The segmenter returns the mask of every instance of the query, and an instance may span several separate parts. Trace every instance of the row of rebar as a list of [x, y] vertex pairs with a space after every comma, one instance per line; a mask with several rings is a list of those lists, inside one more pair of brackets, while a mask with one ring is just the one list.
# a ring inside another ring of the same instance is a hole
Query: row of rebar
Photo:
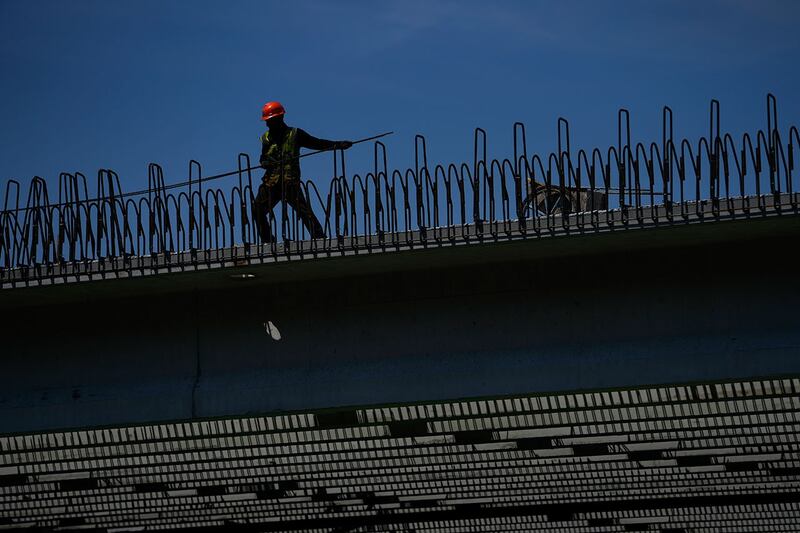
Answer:
[[[333, 177], [325, 193], [312, 181], [303, 181], [301, 188], [324, 227], [326, 238], [316, 241], [314, 251], [333, 250], [345, 237], [360, 237], [365, 245], [391, 245], [417, 236], [451, 239], [468, 225], [475, 232], [500, 230], [533, 235], [566, 224], [571, 214], [577, 214], [579, 226], [600, 224], [599, 213], [617, 212], [620, 222], [643, 217], [645, 206], [653, 213], [661, 206], [666, 217], [687, 217], [702, 209], [703, 215], [715, 216], [732, 209], [735, 198], [753, 199], [752, 208], [757, 211], [770, 196], [779, 201], [777, 206], [796, 210], [794, 162], [800, 139], [797, 127], [791, 126], [786, 137], [779, 132], [776, 99], [768, 94], [766, 128], [737, 139], [720, 130], [720, 106], [717, 100], [711, 100], [708, 134], [694, 143], [673, 137], [673, 113], [669, 107], [663, 107], [661, 143], [632, 143], [629, 111], [622, 109], [618, 112], [617, 144], [604, 149], [572, 151], [568, 121], [559, 118], [557, 150], [545, 156], [529, 155], [524, 124], [514, 123], [512, 158], [490, 159], [487, 153], [487, 133], [481, 128], [474, 129], [473, 160], [468, 163], [429, 166], [425, 137], [415, 136], [414, 166], [403, 171], [388, 169], [386, 145], [374, 141], [374, 168], [369, 172], [348, 177], [344, 152], [333, 151]], [[25, 203], [20, 203], [21, 183], [8, 180], [0, 221], [0, 281], [14, 270], [50, 265], [76, 264], [140, 256], [168, 258], [176, 253], [221, 249], [260, 242], [252, 208], [257, 189], [249, 156], [241, 153], [232, 186], [211, 188], [197, 161], [190, 161], [188, 182], [168, 185], [159, 164], [148, 165], [148, 189], [125, 194], [115, 171], [104, 169], [98, 171], [94, 196], [90, 196], [87, 177], [78, 172], [59, 174], [57, 198], [51, 199], [45, 180], [37, 176], [30, 182]], [[294, 242], [311, 238], [298, 215], [282, 206], [268, 211], [271, 227], [280, 229], [277, 241]], [[280, 253], [275, 240], [262, 253]]]

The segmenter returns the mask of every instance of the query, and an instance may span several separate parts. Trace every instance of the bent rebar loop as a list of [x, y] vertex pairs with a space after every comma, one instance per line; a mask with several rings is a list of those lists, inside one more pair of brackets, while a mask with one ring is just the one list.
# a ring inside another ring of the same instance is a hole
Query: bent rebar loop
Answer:
[[[163, 198], [165, 215], [164, 240], [164, 247], [161, 253], [166, 261], [171, 261], [173, 255], [180, 249], [180, 242], [177, 234], [180, 222], [179, 199], [175, 194], [170, 193]], [[170, 212], [174, 213], [174, 217], [169, 216]]]
[[356, 209], [356, 189], [348, 180], [344, 175], [342, 179], [344, 187], [344, 190], [348, 204], [349, 214], [349, 234], [352, 238], [352, 244], [357, 248], [358, 228], [358, 215]]
[[[444, 218], [449, 221], [452, 208], [452, 199], [449, 197], [450, 191], [445, 180], [446, 173], [443, 165], [438, 163], [433, 168], [433, 173], [430, 172], [429, 167], [426, 166], [424, 171], [427, 187], [430, 191], [430, 208], [433, 211], [428, 213], [428, 218], [432, 236], [437, 243], [441, 243], [444, 237], [445, 228], [442, 227], [442, 217], [441, 213], [444, 209]], [[450, 226], [449, 222], [446, 225]]]
[[[89, 205], [91, 201], [89, 197], [89, 185], [85, 175], [79, 172], [75, 172], [73, 183], [75, 200], [70, 209], [76, 212], [75, 219], [76, 250], [80, 251], [80, 258], [75, 257], [74, 261], [81, 260], [86, 266], [91, 259], [91, 255], [94, 248], [94, 232], [92, 226], [92, 219], [89, 213]], [[90, 236], [92, 240], [91, 248], [89, 248], [89, 240]], [[81, 241], [79, 247], [77, 241]], [[84, 230], [86, 234], [84, 237]]]
[[[434, 169], [434, 182], [438, 184], [440, 180], [444, 185], [445, 207], [445, 224], [446, 238], [452, 241], [455, 237], [455, 230], [452, 183], [451, 168], [455, 169], [457, 174], [457, 170], [452, 163], [446, 167], [441, 164], [437, 164]], [[438, 228], [439, 222], [438, 212], [437, 211], [436, 224], [439, 231], [439, 238], [441, 238], [441, 228]]]
[[[735, 141], [730, 133], [725, 133], [722, 140], [723, 145], [722, 150], [723, 173], [725, 181], [725, 192], [724, 196], [727, 202], [729, 212], [732, 212], [735, 206], [735, 199], [737, 196], [741, 198], [745, 197], [745, 186], [743, 172], [742, 173], [744, 152], [738, 152]], [[735, 167], [735, 173], [739, 178], [736, 184], [730, 184], [731, 167]], [[738, 186], [738, 195], [736, 190], [731, 190]], [[730, 164], [732, 159], [733, 165]]]
[[[774, 154], [771, 158], [771, 175], [774, 173], [774, 181], [771, 177], [771, 183], [774, 183], [775, 188], [772, 192], [772, 199], [773, 207], [779, 211], [783, 209], [782, 200], [784, 192], [788, 195], [790, 200], [789, 204], [792, 208], [795, 204], [792, 201], [794, 197], [792, 183], [790, 164], [789, 160], [792, 156], [789, 146], [785, 149], [779, 132], [775, 130], [772, 136], [774, 140], [773, 147], [770, 151]], [[781, 170], [784, 178], [782, 182], [781, 175]], [[790, 134], [790, 144], [791, 142], [791, 132]], [[772, 168], [774, 164], [774, 172]]]
[[574, 211], [572, 204], [570, 190], [576, 186], [576, 179], [571, 156], [571, 143], [569, 122], [564, 117], [559, 117], [557, 121], [557, 148], [558, 152], [556, 169], [559, 177], [558, 194], [561, 199], [561, 224], [564, 229], [568, 229], [569, 225], [569, 218], [572, 211]]
[[[204, 203], [206, 207], [204, 221], [204, 235], [208, 244], [207, 248], [218, 251], [227, 246], [226, 233], [226, 224], [229, 210], [227, 201], [224, 192], [219, 188], [208, 188], [205, 194]], [[213, 228], [209, 217], [209, 212], [213, 210]], [[210, 255], [206, 254], [208, 259], [210, 262]], [[213, 239], [213, 247], [211, 244]]]
[[619, 206], [623, 223], [627, 223], [628, 208], [631, 203], [630, 199], [626, 199], [626, 192], [630, 194], [628, 183], [630, 158], [631, 129], [630, 124], [630, 114], [627, 109], [623, 108], [618, 110], [617, 119], [617, 127], [616, 164], [618, 172]]
[[[309, 180], [302, 181], [301, 179], [300, 186], [304, 194], [313, 213], [315, 214], [314, 205], [312, 200], [314, 197], [325, 215], [325, 219], [326, 223], [323, 227], [325, 235], [322, 239], [324, 243], [328, 242], [330, 238], [328, 231], [328, 225], [327, 221], [330, 213], [330, 201], [327, 206], [323, 201], [322, 197], [316, 184]], [[319, 238], [314, 238], [310, 247], [312, 251], [316, 251], [320, 250], [318, 242]], [[303, 249], [298, 248], [302, 253]], [[311, 194], [312, 190], [314, 194]]]
[[[632, 183], [634, 190], [634, 210], [636, 219], [640, 224], [644, 219], [644, 203], [642, 200], [642, 190], [641, 176], [642, 166], [644, 166], [648, 181], [648, 187], [646, 191], [649, 195], [650, 201], [649, 205], [652, 205], [653, 191], [653, 184], [655, 180], [655, 172], [653, 159], [648, 153], [648, 148], [641, 142], [637, 142], [634, 148], [632, 162], [632, 172], [633, 176]], [[654, 146], [657, 151], [658, 147], [651, 143], [650, 149], [652, 150]]]
[[747, 133], [745, 138], [746, 149], [749, 149], [754, 175], [754, 186], [757, 204], [757, 207], [763, 212], [766, 206], [764, 199], [765, 195], [761, 184], [763, 169], [763, 155], [768, 152], [767, 140], [763, 130], [758, 130], [755, 134], [755, 145], [753, 144], [751, 136]]
[[332, 182], [331, 191], [334, 197], [334, 214], [335, 230], [338, 247], [344, 246], [344, 238], [350, 235], [350, 219], [355, 217], [355, 213], [350, 217], [348, 211], [351, 208], [350, 201], [352, 197], [350, 185], [347, 181], [346, 159], [344, 150], [334, 149], [332, 158], [333, 166]]
[[[396, 212], [394, 188], [389, 182], [388, 177], [388, 156], [385, 144], [380, 141], [374, 141], [374, 148], [375, 203], [375, 216], [376, 232], [381, 243], [385, 242], [385, 235], [387, 231], [391, 233], [395, 232], [396, 224]], [[381, 196], [381, 190], [385, 194], [385, 198]]]
[[673, 111], [669, 106], [665, 105], [662, 109], [662, 182], [664, 206], [667, 217], [670, 222], [673, 220], [673, 211], [672, 207], [673, 197], [673, 164], [677, 157], [677, 154], [674, 141], [674, 126]]
[[[511, 160], [507, 158], [502, 160], [492, 159], [489, 168], [489, 173], [492, 185], [499, 183], [500, 191], [503, 229], [506, 235], [510, 235], [512, 231], [512, 224], [509, 195], [507, 181], [507, 177], [510, 176], [513, 181], [514, 177], [514, 166]], [[495, 229], [496, 221], [492, 219], [492, 232], [496, 237], [496, 231]], [[493, 186], [492, 193], [493, 197], [496, 194]], [[497, 175], [500, 179], [495, 179]]]
[[64, 229], [63, 234], [56, 238], [55, 251], [54, 259], [63, 265], [67, 263], [75, 264], [88, 258], [84, 247], [83, 230], [83, 225], [82, 221], [87, 219], [86, 209], [87, 207], [85, 202], [78, 202], [64, 205], [60, 207], [59, 218], [64, 220]]
[[[493, 196], [487, 203], [487, 189], [489, 185], [488, 181], [487, 148], [488, 141], [486, 131], [479, 127], [474, 128], [473, 159], [473, 171], [471, 175], [471, 181], [473, 188], [473, 200], [474, 204], [473, 215], [476, 233], [483, 233], [482, 221], [487, 220], [487, 207], [488, 209], [488, 220], [494, 221], [494, 209]], [[483, 198], [483, 208], [481, 211], [481, 198]]]
[[189, 250], [192, 255], [196, 254], [197, 250], [205, 248], [204, 238], [205, 234], [205, 228], [209, 225], [207, 217], [207, 207], [204, 202], [203, 191], [202, 166], [197, 160], [190, 160], [189, 165], [188, 195], [189, 203], [188, 209], [189, 225], [188, 235], [189, 241]]
[[256, 232], [255, 224], [248, 215], [248, 212], [254, 214], [254, 209], [255, 195], [253, 191], [251, 167], [249, 154], [243, 153], [239, 153], [237, 157], [237, 181], [238, 185], [234, 186], [231, 196], [231, 209], [234, 210], [234, 199], [237, 194], [239, 198], [239, 214], [241, 222], [241, 241], [244, 246], [246, 255], [250, 252], [250, 245], [258, 242]]
[[418, 134], [415, 138], [415, 165], [414, 180], [416, 193], [417, 221], [419, 229], [423, 238], [428, 238], [428, 232], [437, 243], [442, 241], [442, 233], [440, 211], [441, 206], [440, 185], [444, 183], [446, 196], [445, 201], [446, 218], [451, 221], [452, 200], [449, 196], [450, 188], [446, 181], [444, 167], [440, 164], [435, 165], [432, 173], [431, 173], [427, 155], [427, 141], [424, 136]]
[[767, 159], [769, 166], [769, 177], [770, 189], [776, 201], [780, 196], [780, 168], [777, 162], [777, 149], [780, 144], [778, 129], [777, 106], [777, 101], [775, 97], [772, 93], [768, 93], [766, 99], [767, 129], [766, 134], [768, 141]]
[[85, 264], [87, 265], [92, 261], [99, 260], [98, 253], [99, 244], [97, 235], [98, 227], [97, 221], [99, 220], [101, 211], [99, 202], [95, 200], [87, 200], [84, 205], [83, 214], [86, 220], [86, 237], [84, 245], [84, 250], [83, 254], [85, 258]]
[[[657, 143], [651, 141], [649, 149], [649, 158], [646, 162], [646, 166], [648, 177], [648, 206], [650, 207], [651, 219], [652, 223], [657, 223], [659, 216], [659, 204], [656, 197], [666, 198], [667, 193], [663, 187], [666, 180], [663, 174], [664, 168], [664, 159], [660, 148]], [[661, 191], [656, 190], [659, 185], [663, 185]]]
[[[102, 203], [102, 221], [107, 224], [105, 228], [106, 248], [106, 255], [104, 259], [112, 260], [120, 256], [124, 257], [126, 253], [125, 243], [130, 231], [127, 223], [128, 219], [124, 199], [121, 195], [121, 185], [118, 174], [112, 170], [104, 169], [98, 176], [99, 183], [98, 190]], [[107, 189], [102, 193], [104, 185]], [[100, 175], [104, 173], [105, 179]]]
[[787, 162], [788, 171], [787, 174], [787, 191], [790, 195], [790, 204], [792, 208], [796, 210], [798, 207], [798, 202], [797, 193], [795, 193], [794, 179], [792, 175], [795, 165], [795, 141], [797, 142], [797, 146], [800, 147], [800, 133], [797, 127], [792, 126], [789, 131], [789, 144], [787, 150], [788, 155]]
[[[124, 196], [118, 174], [111, 169], [101, 169], [98, 173], [97, 204], [98, 208], [96, 218], [97, 222], [96, 253], [95, 259], [109, 262], [113, 269], [120, 269], [119, 258], [125, 262], [135, 254], [140, 253], [135, 247], [131, 226], [139, 216], [135, 201]], [[134, 210], [133, 217], [130, 217], [129, 209], [132, 205]]]
[[59, 176], [58, 202], [56, 212], [58, 223], [52, 223], [58, 228], [55, 245], [55, 259], [62, 263], [68, 259], [64, 255], [64, 247], [67, 246], [67, 253], [70, 261], [74, 261], [74, 242], [77, 223], [76, 216], [77, 212], [72, 207], [79, 198], [77, 189], [77, 179], [73, 174], [62, 172]]
[[527, 165], [527, 147], [526, 132], [524, 124], [516, 121], [513, 125], [513, 158], [514, 170], [513, 168], [515, 213], [518, 223], [518, 228], [523, 234], [527, 232], [527, 227], [524, 203], [530, 191], [527, 180], [528, 174], [523, 175], [523, 170]]
[[[609, 226], [614, 226], [617, 222], [617, 214], [623, 225], [626, 221], [625, 201], [623, 187], [625, 170], [623, 162], [624, 160], [622, 155], [616, 146], [609, 146], [606, 152], [606, 161], [604, 165], [604, 179], [609, 200], [609, 208], [606, 219]], [[615, 207], [611, 202], [612, 197], [618, 201]], [[615, 186], [614, 175], [615, 171], [617, 178]]]
[[332, 225], [339, 245], [342, 245], [342, 238], [350, 236], [350, 222], [351, 198], [352, 198], [350, 186], [345, 176], [332, 178], [331, 192], [333, 195], [333, 208], [334, 224]]
[[[389, 217], [391, 229], [391, 244], [397, 247], [400, 247], [400, 236], [401, 232], [400, 225], [400, 219], [398, 214], [397, 201], [397, 186], [398, 176], [400, 179], [402, 189], [402, 176], [396, 168], [391, 174], [391, 182], [386, 174], [389, 206], [390, 208]], [[403, 209], [405, 213], [405, 207]]]
[[325, 202], [323, 204], [323, 211], [325, 214], [325, 218], [323, 222], [323, 231], [328, 237], [328, 239], [334, 239], [334, 229], [331, 223], [331, 216], [334, 215], [337, 208], [336, 203], [337, 201], [335, 197], [335, 176], [329, 184], [328, 191]]
[[[448, 165], [448, 175], [449, 179], [455, 178], [459, 196], [459, 217], [462, 235], [468, 238], [467, 229], [469, 222], [468, 216], [466, 211], [468, 203], [468, 199], [466, 183], [470, 182], [469, 192], [473, 194], [472, 179], [472, 173], [468, 164], [463, 161], [458, 167], [455, 163]], [[474, 201], [469, 204], [474, 204]]]
[[[417, 134], [415, 136], [414, 159], [414, 170], [413, 174], [415, 190], [415, 199], [417, 226], [423, 239], [427, 239], [427, 230], [433, 227], [432, 210], [437, 212], [438, 219], [438, 207], [436, 203], [438, 195], [431, 182], [430, 173], [428, 169], [427, 150], [427, 143], [424, 136]], [[431, 193], [434, 197], [433, 208], [431, 206]], [[422, 165], [420, 165], [420, 151], [422, 156]]]
[[[696, 156], [693, 167], [695, 174], [695, 214], [700, 218], [705, 217], [705, 202], [701, 201], [702, 195], [702, 172], [704, 163], [708, 166], [709, 172], [709, 192], [713, 193], [714, 189], [712, 172], [713, 168], [711, 149], [711, 144], [707, 137], [701, 137], [698, 141], [697, 145]], [[714, 199], [711, 195], [710, 198], [712, 205]]]
[[50, 205], [46, 183], [41, 177], [35, 176], [32, 180], [28, 194], [28, 199], [22, 224], [21, 239], [21, 258], [25, 266], [36, 267], [50, 258], [52, 238], [52, 220], [50, 210]]
[[[367, 248], [371, 249], [373, 244], [385, 245], [385, 228], [389, 226], [382, 196], [382, 190], [386, 195], [385, 205], [390, 205], [392, 195], [385, 171], [381, 170], [376, 166], [374, 171], [366, 173], [362, 180], [359, 174], [353, 175], [353, 182], [359, 185], [362, 194], [361, 199], [363, 207], [364, 241]], [[373, 189], [370, 195], [370, 185]]]
[[[577, 164], [575, 168], [574, 179], [578, 204], [581, 207], [576, 215], [575, 220], [576, 226], [582, 231], [586, 225], [586, 215], [588, 210], [590, 221], [593, 226], [592, 214], [595, 209], [595, 168], [589, 162], [587, 153], [583, 148], [577, 151]], [[588, 188], [584, 189], [583, 184], [583, 176], [585, 172], [588, 184]], [[587, 198], [585, 209], [582, 205], [582, 195]]]
[[[17, 180], [11, 179], [7, 182], [4, 200], [4, 205], [3, 210], [0, 214], [0, 279], [4, 279], [6, 270], [13, 268], [17, 265], [17, 247], [21, 239], [19, 235], [19, 224], [17, 219], [19, 211], [19, 195], [20, 185]], [[13, 185], [15, 189], [15, 205], [14, 209], [9, 209], [8, 202], [11, 197], [11, 188]]]
[[[525, 201], [525, 210], [531, 209], [532, 215], [532, 228], [537, 235], [541, 233], [543, 226], [547, 224], [545, 218], [546, 212], [539, 211], [539, 206], [546, 204], [547, 192], [547, 172], [543, 160], [539, 154], [533, 154], [530, 159], [530, 163], [526, 158], [525, 163], [526, 186], [528, 191]], [[537, 177], [537, 166], [539, 173]]]
[[409, 175], [411, 183], [415, 182], [414, 169], [408, 168], [405, 173], [405, 175], [398, 170], [393, 170], [393, 182], [398, 179], [402, 188], [403, 214], [402, 225], [400, 229], [400, 233], [404, 233], [406, 244], [413, 242], [413, 222], [412, 211], [409, 196]]
[[108, 239], [107, 235], [109, 231], [107, 218], [109, 214], [106, 183], [108, 179], [104, 169], [100, 169], [97, 176], [96, 191], [96, 195], [94, 199], [95, 215], [93, 219], [95, 223], [94, 228], [95, 246], [93, 259], [100, 261], [105, 260], [106, 252], [110, 253]]
[[133, 198], [125, 200], [135, 205], [127, 207], [130, 214], [132, 208], [137, 213], [134, 221], [136, 224], [136, 238], [133, 246], [135, 250], [132, 255], [141, 257], [150, 253], [149, 242], [149, 228], [145, 229], [145, 220], [149, 221], [149, 214], [152, 209], [151, 203], [148, 198], [142, 196], [137, 203]]
[[234, 245], [237, 241], [237, 235], [236, 228], [239, 227], [238, 236], [238, 243], [244, 246], [245, 254], [249, 253], [250, 244], [252, 243], [251, 234], [250, 218], [248, 215], [248, 204], [245, 200], [249, 191], [242, 191], [238, 185], [234, 185], [231, 190], [229, 209], [227, 214], [229, 222], [230, 234], [230, 242]]
[[[686, 197], [685, 188], [685, 184], [687, 180], [687, 169], [691, 169], [695, 182], [695, 191], [699, 191], [700, 187], [699, 183], [701, 179], [700, 171], [699, 156], [695, 159], [694, 151], [691, 143], [687, 139], [683, 139], [680, 144], [680, 152], [678, 166], [678, 176], [680, 184], [680, 213], [684, 220], [689, 219], [688, 205], [691, 200]], [[687, 156], [689, 161], [688, 167], [686, 162]], [[695, 207], [696, 211], [699, 209], [699, 205]]]
[[148, 193], [147, 198], [149, 207], [148, 214], [148, 225], [147, 229], [148, 239], [148, 251], [153, 259], [158, 254], [167, 252], [166, 237], [166, 229], [169, 223], [169, 215], [167, 195], [163, 173], [163, 169], [158, 165], [151, 162], [148, 166]]
[[177, 195], [173, 195], [175, 203], [175, 220], [176, 254], [178, 254], [178, 260], [180, 263], [180, 254], [187, 251], [190, 251], [194, 243], [190, 238], [191, 229], [187, 229], [186, 223], [184, 219], [188, 216], [191, 209], [192, 200], [189, 191], [180, 191]]
[[[545, 216], [546, 228], [549, 232], [555, 230], [557, 222], [556, 217], [559, 212], [562, 214], [562, 226], [565, 222], [564, 219], [567, 215], [568, 209], [565, 205], [565, 178], [561, 162], [561, 158], [559, 154], [551, 152], [548, 156], [547, 169], [545, 184]], [[554, 168], [558, 181], [557, 186], [553, 186], [553, 172]]]
[[[359, 245], [359, 238], [363, 237], [365, 246], [369, 249], [370, 245], [369, 239], [372, 226], [370, 217], [371, 213], [368, 194], [369, 175], [367, 175], [366, 181], [357, 173], [352, 176], [352, 184], [350, 201], [353, 215], [352, 224], [352, 232], [355, 239], [356, 249]], [[363, 219], [361, 222], [363, 226], [362, 230], [363, 234], [359, 234], [359, 227], [358, 212], [359, 202], [362, 211]]]

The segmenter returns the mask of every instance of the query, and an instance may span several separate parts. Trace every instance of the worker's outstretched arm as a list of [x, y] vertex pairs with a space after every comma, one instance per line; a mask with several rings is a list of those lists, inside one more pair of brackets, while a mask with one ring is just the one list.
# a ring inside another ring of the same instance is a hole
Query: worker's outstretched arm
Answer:
[[300, 147], [316, 150], [349, 149], [353, 143], [347, 140], [334, 141], [317, 138], [309, 134], [302, 129], [298, 129], [297, 136], [297, 142]]

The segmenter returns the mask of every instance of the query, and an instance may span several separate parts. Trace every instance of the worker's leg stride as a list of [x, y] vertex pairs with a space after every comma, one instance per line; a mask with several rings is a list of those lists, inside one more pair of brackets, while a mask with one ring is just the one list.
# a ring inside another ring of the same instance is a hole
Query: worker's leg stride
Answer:
[[270, 220], [274, 216], [273, 211], [278, 202], [282, 200], [294, 209], [296, 214], [304, 225], [312, 238], [317, 239], [325, 237], [324, 229], [314, 213], [301, 185], [299, 180], [284, 180], [283, 185], [279, 183], [269, 186], [263, 182], [260, 187], [253, 206], [253, 214], [261, 242], [268, 243], [274, 241]]
[[270, 186], [263, 182], [259, 189], [253, 205], [253, 215], [260, 239], [262, 243], [271, 243], [274, 239], [271, 228], [270, 219], [273, 215], [273, 209], [281, 199], [282, 187], [278, 184]]
[[291, 180], [286, 182], [285, 197], [285, 202], [292, 206], [309, 233], [310, 237], [314, 239], [324, 238], [326, 236], [323, 228], [320, 222], [314, 213], [300, 180]]

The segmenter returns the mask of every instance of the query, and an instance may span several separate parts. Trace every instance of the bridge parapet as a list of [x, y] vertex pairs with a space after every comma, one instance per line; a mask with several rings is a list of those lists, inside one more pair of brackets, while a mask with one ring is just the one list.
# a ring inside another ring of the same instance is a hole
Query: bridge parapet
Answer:
[[[324, 195], [313, 181], [302, 185], [323, 220], [326, 238], [311, 240], [297, 215], [281, 208], [268, 212], [274, 226], [282, 231], [271, 244], [259, 244], [251, 210], [256, 188], [248, 156], [240, 153], [238, 171], [204, 178], [199, 163], [191, 161], [188, 182], [166, 185], [161, 167], [150, 164], [148, 189], [123, 193], [118, 175], [110, 170], [99, 170], [96, 197], [90, 198], [85, 175], [61, 173], [57, 202], [52, 203], [44, 179], [33, 178], [25, 205], [20, 203], [20, 184], [12, 179], [7, 185], [4, 207], [0, 215], [0, 282], [4, 289], [99, 279], [138, 277], [186, 270], [245, 266], [258, 263], [472, 243], [536, 238], [709, 221], [797, 214], [799, 189], [793, 166], [800, 147], [798, 128], [791, 126], [785, 136], [779, 131], [775, 98], [767, 97], [767, 128], [737, 140], [720, 130], [719, 101], [711, 102], [709, 133], [693, 143], [673, 136], [672, 109], [664, 107], [661, 142], [632, 142], [629, 112], [619, 110], [617, 144], [608, 148], [572, 151], [568, 121], [558, 119], [558, 150], [545, 156], [529, 156], [524, 125], [515, 123], [512, 158], [489, 159], [486, 132], [476, 128], [472, 163], [429, 165], [425, 137], [416, 137], [414, 166], [403, 171], [388, 169], [386, 146], [379, 141], [374, 144], [374, 168], [368, 174], [347, 176], [343, 153], [334, 153], [335, 175]], [[228, 189], [208, 187], [213, 180], [234, 175], [238, 182]]]

